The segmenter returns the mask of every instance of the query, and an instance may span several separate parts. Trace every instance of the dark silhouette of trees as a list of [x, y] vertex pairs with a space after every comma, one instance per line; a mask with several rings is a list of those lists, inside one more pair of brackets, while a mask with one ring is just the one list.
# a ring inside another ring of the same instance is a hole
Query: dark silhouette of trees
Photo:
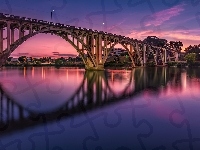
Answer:
[[18, 59], [21, 63], [26, 62], [26, 56], [20, 56]]
[[194, 53], [188, 53], [185, 57], [186, 60], [188, 64], [190, 64], [194, 63], [196, 58], [196, 54]]
[[196, 60], [199, 61], [200, 61], [200, 44], [198, 45], [191, 46], [191, 45], [186, 48], [185, 47], [185, 51], [186, 55], [190, 53], [195, 53], [196, 55]]
[[155, 36], [149, 36], [143, 40], [143, 42], [150, 45], [159, 47], [163, 47], [167, 44], [167, 40], [165, 39], [161, 39]]

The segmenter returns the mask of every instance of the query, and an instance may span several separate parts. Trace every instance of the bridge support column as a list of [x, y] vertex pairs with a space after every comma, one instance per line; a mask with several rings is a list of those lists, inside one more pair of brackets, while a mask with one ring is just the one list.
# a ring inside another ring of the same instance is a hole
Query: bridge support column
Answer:
[[22, 36], [22, 29], [20, 25], [19, 30], [19, 40]]
[[97, 37], [96, 35], [95, 42], [95, 54], [92, 56], [95, 58], [96, 66], [93, 66], [92, 62], [88, 59], [88, 61], [87, 59], [88, 65], [86, 67], [87, 70], [104, 70], [104, 64], [102, 58], [102, 35], [98, 35]]
[[140, 63], [142, 66], [143, 63], [141, 59], [140, 53], [139, 50], [139, 46], [137, 42], [136, 45], [135, 50], [139, 58]]
[[143, 66], [146, 66], [146, 45], [143, 45]]
[[15, 43], [14, 42], [14, 29], [11, 29], [11, 44]]
[[3, 28], [0, 28], [0, 53], [3, 52]]
[[135, 60], [133, 58], [133, 48], [134, 48], [133, 44], [130, 44], [130, 48], [129, 52], [130, 52], [129, 56], [131, 60], [132, 64], [132, 67], [135, 67]]
[[99, 62], [96, 64], [102, 64], [102, 38], [100, 34], [98, 37], [98, 58], [100, 59], [96, 60]]
[[97, 42], [98, 43], [97, 48], [98, 54], [97, 52], [98, 57], [97, 61], [97, 65], [96, 69], [99, 70], [104, 70], [104, 64], [102, 58], [102, 36], [103, 35], [99, 34]]
[[7, 26], [7, 49], [10, 50], [10, 39], [11, 41], [10, 36], [10, 30], [11, 32], [10, 27], [10, 23], [8, 21]]
[[32, 23], [29, 28], [29, 34], [33, 33], [32, 28]]
[[[106, 56], [107, 58], [108, 52], [108, 50], [107, 45], [108, 47], [107, 35], [104, 40], [104, 56], [103, 60]], [[104, 63], [105, 63], [105, 62], [104, 61]]]
[[92, 34], [89, 41], [90, 41], [90, 48], [92, 56], [94, 56], [94, 36]]
[[164, 64], [168, 63], [167, 62], [167, 53], [165, 48], [164, 50]]
[[98, 43], [98, 36], [96, 36], [95, 43], [95, 53], [97, 65], [98, 65], [99, 56], [99, 52], [98, 48], [99, 50]]
[[22, 38], [25, 34], [25, 31], [23, 29], [22, 34]]
[[154, 57], [155, 65], [157, 65], [157, 58], [158, 54], [157, 49], [155, 54], [154, 52]]

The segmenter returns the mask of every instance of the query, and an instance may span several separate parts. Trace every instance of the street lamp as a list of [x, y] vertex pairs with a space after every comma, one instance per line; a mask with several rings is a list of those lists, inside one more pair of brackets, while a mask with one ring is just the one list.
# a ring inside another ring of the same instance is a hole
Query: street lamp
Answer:
[[104, 31], [105, 25], [104, 21], [102, 24], [102, 31]]
[[52, 10], [51, 13], [51, 19], [52, 21], [53, 12], [56, 10]]

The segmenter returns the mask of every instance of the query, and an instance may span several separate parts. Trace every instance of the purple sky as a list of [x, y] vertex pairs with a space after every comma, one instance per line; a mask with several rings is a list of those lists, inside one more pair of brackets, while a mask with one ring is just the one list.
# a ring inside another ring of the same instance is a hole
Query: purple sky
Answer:
[[[199, 9], [200, 5], [200, 0], [186, 0], [184, 1], [178, 0], [104, 0], [34, 0], [1, 0], [0, 12], [22, 16], [51, 21], [51, 17], [50, 16], [51, 10], [55, 10], [52, 21], [78, 26], [111, 32], [117, 34], [119, 34], [133, 38], [136, 38], [141, 40], [148, 36], [156, 36], [169, 40], [182, 41], [184, 45], [184, 48], [190, 45], [200, 44], [200, 13]], [[17, 49], [12, 55], [15, 56], [21, 55], [27, 53], [32, 56], [41, 56], [44, 54], [50, 56], [55, 56], [53, 51], [62, 55], [69, 54], [78, 54], [74, 48], [71, 45], [60, 38], [52, 35], [40, 34], [28, 40]]]

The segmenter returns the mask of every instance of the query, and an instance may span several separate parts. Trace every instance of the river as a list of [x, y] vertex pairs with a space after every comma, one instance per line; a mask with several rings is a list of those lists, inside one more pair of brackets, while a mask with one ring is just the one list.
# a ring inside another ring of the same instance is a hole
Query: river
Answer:
[[15, 67], [7, 67], [0, 70], [1, 111], [0, 126], [0, 149], [11, 150], [24, 149], [29, 150], [61, 150], [74, 149], [79, 150], [83, 149], [94, 150], [155, 150], [167, 149], [194, 150], [200, 148], [200, 132], [199, 128], [200, 124], [200, 69], [161, 68], [136, 68], [132, 70], [84, 71], [84, 69], [68, 68], [40, 67], [19, 68]]

